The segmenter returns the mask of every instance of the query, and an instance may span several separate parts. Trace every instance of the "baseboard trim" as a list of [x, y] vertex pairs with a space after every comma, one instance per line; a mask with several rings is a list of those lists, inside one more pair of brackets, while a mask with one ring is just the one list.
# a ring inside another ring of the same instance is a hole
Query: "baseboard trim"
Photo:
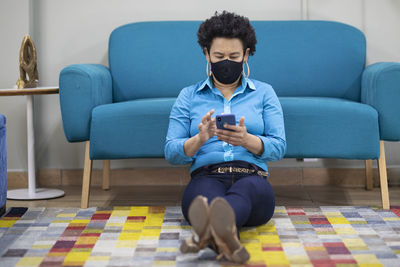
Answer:
[[[365, 187], [365, 168], [269, 168], [270, 175], [269, 180], [272, 185], [331, 185], [347, 187]], [[143, 168], [121, 169], [112, 169], [110, 176], [110, 186], [141, 185], [185, 185], [190, 181], [189, 167], [181, 167], [167, 168], [163, 168]], [[37, 186], [59, 186], [82, 185], [83, 169], [72, 170], [56, 169], [44, 169], [37, 171], [36, 175], [38, 184]], [[7, 184], [9, 189], [27, 187], [27, 172], [8, 172]], [[387, 168], [389, 186], [400, 186], [400, 167]], [[94, 169], [92, 172], [91, 186], [101, 186], [102, 182], [102, 170]], [[374, 167], [374, 186], [379, 188], [379, 178], [378, 169]]]

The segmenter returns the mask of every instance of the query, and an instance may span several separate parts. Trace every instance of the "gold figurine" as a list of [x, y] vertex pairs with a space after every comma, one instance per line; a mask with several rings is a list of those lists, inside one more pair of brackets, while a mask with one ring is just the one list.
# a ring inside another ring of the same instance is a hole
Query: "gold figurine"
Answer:
[[38, 83], [38, 79], [37, 58], [36, 49], [33, 41], [30, 35], [25, 35], [22, 42], [19, 54], [19, 66], [20, 76], [17, 82], [18, 89], [29, 88], [33, 88], [37, 87]]

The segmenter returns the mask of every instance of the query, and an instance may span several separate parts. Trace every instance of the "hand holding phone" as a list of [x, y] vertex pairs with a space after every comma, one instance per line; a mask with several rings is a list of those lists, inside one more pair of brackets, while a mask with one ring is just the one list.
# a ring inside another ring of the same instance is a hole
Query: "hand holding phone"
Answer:
[[232, 125], [236, 125], [236, 121], [235, 116], [234, 114], [222, 114], [220, 115], [216, 115], [216, 125], [218, 129], [227, 130], [232, 131], [232, 130], [225, 128], [224, 125], [226, 123]]

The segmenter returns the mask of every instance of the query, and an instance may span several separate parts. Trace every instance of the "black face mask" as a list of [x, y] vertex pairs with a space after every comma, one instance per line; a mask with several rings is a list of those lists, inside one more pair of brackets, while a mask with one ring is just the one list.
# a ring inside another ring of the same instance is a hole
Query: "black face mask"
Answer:
[[211, 70], [216, 79], [220, 82], [224, 84], [231, 84], [237, 80], [242, 72], [243, 67], [243, 63], [244, 57], [241, 62], [237, 62], [229, 60], [228, 59], [224, 60], [214, 63], [211, 62]]

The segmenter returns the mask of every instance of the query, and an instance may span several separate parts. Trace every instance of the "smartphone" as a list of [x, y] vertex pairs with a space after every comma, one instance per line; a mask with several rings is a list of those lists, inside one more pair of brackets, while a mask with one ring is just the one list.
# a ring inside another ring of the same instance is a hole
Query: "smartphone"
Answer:
[[234, 114], [222, 114], [220, 115], [216, 115], [216, 125], [218, 129], [227, 130], [231, 130], [226, 128], [224, 126], [225, 123], [232, 125], [236, 125], [236, 121], [235, 116]]

